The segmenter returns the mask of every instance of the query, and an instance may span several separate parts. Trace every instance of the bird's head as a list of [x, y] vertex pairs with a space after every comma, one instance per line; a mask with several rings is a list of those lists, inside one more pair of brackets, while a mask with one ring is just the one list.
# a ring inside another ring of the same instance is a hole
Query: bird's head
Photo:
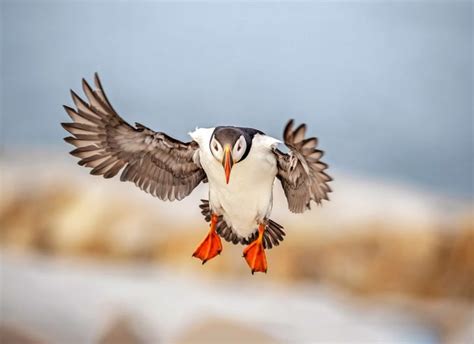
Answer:
[[250, 149], [250, 144], [251, 140], [245, 132], [238, 128], [234, 127], [216, 127], [210, 141], [210, 149], [215, 159], [221, 163], [224, 169], [226, 181], [227, 185], [229, 182], [231, 172], [233, 165], [243, 160], [247, 155]]

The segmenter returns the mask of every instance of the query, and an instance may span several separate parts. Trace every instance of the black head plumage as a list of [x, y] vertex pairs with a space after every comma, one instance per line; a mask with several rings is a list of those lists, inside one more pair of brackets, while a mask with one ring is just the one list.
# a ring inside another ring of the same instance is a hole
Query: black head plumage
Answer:
[[215, 128], [213, 133], [212, 138], [214, 138], [220, 143], [223, 148], [227, 144], [232, 148], [242, 135], [246, 142], [246, 149], [240, 161], [245, 159], [249, 153], [251, 148], [253, 139], [256, 134], [265, 134], [261, 131], [256, 129], [250, 128], [239, 127], [229, 126], [219, 126]]

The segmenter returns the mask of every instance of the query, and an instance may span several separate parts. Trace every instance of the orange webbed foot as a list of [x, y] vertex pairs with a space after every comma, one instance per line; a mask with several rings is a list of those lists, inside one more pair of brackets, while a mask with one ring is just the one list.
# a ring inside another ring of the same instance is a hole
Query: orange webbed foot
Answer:
[[266, 225], [259, 225], [259, 234], [258, 238], [246, 247], [243, 252], [243, 256], [251, 269], [252, 275], [255, 272], [267, 272], [267, 262], [262, 240], [263, 238], [263, 231]]
[[192, 256], [198, 258], [202, 260], [202, 264], [205, 264], [209, 260], [215, 257], [221, 253], [222, 249], [222, 245], [221, 240], [217, 233], [216, 234], [215, 228], [217, 221], [217, 216], [213, 216], [211, 219], [211, 227], [209, 232], [205, 239], [204, 239], [196, 249]]

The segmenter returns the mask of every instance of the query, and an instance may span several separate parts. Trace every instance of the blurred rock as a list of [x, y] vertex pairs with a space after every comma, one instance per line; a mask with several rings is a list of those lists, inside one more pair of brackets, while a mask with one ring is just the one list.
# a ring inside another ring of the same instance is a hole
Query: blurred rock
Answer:
[[[322, 283], [343, 288], [360, 295], [404, 294], [424, 298], [458, 298], [474, 301], [474, 231], [472, 206], [449, 201], [449, 208], [440, 200], [392, 186], [385, 187], [379, 184], [364, 183], [360, 184], [339, 178], [339, 187], [354, 191], [376, 186], [378, 190], [371, 201], [358, 201], [353, 210], [349, 204], [355, 202], [351, 192], [340, 192], [334, 195], [336, 200], [302, 216], [295, 216], [286, 211], [284, 220], [279, 218], [286, 207], [286, 203], [276, 201], [275, 219], [285, 225], [287, 236], [282, 244], [267, 252], [270, 278], [286, 282], [303, 281]], [[0, 242], [7, 249], [26, 251], [38, 251], [49, 254], [83, 256], [88, 258], [153, 261], [169, 264], [175, 270], [201, 268], [207, 276], [249, 276], [249, 270], [241, 257], [242, 247], [225, 243], [222, 255], [201, 267], [191, 254], [207, 232], [208, 225], [201, 217], [198, 207], [201, 188], [183, 202], [170, 204], [160, 201], [140, 191], [131, 184], [91, 177], [73, 165], [56, 164], [54, 168], [34, 164], [28, 167], [37, 172], [35, 179], [24, 178], [21, 166], [3, 163], [3, 192], [0, 204]], [[381, 208], [377, 201], [387, 207]]]
[[263, 344], [277, 343], [279, 342], [262, 331], [238, 323], [234, 321], [225, 320], [214, 318], [205, 320], [198, 324], [192, 326], [184, 331], [184, 333], [176, 340], [176, 344], [190, 344], [223, 343], [248, 343]]
[[97, 344], [144, 344], [145, 342], [142, 336], [139, 335], [137, 330], [133, 326], [130, 318], [124, 315], [123, 316], [117, 317], [104, 332], [100, 337]]
[[4, 325], [0, 325], [0, 343], [5, 344], [45, 344], [46, 342], [33, 335], [22, 329], [16, 327], [12, 327]]

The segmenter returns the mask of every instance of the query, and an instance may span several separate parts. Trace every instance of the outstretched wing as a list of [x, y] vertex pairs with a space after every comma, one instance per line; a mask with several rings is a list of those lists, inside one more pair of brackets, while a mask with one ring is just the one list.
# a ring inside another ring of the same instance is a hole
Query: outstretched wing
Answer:
[[96, 72], [94, 80], [95, 89], [91, 88], [89, 84], [83, 79], [82, 86], [88, 102], [83, 101], [72, 89], [71, 93], [76, 109], [66, 106], [64, 108], [73, 121], [72, 123], [62, 123], [63, 128], [73, 135], [64, 139], [75, 147], [70, 153], [74, 156], [80, 158], [79, 165], [92, 168], [91, 175], [101, 175], [105, 178], [113, 177], [122, 170], [120, 181], [130, 181], [145, 191], [163, 200], [180, 200], [189, 194], [206, 176], [199, 163], [197, 154], [198, 144], [194, 142], [184, 143], [160, 132], [156, 132], [138, 123], [133, 127], [121, 118], [113, 108], [106, 96]]
[[328, 193], [332, 191], [327, 183], [333, 179], [324, 172], [329, 166], [320, 160], [323, 155], [323, 151], [316, 149], [318, 143], [318, 139], [314, 137], [305, 139], [306, 125], [302, 124], [293, 130], [293, 120], [290, 120], [287, 124], [284, 131], [284, 143], [289, 149], [289, 153], [285, 154], [277, 149], [274, 150], [277, 160], [278, 172], [277, 176], [280, 180], [288, 201], [289, 210], [295, 213], [301, 213], [310, 208], [310, 202], [314, 200], [317, 204], [321, 204], [322, 200], [329, 200]]

